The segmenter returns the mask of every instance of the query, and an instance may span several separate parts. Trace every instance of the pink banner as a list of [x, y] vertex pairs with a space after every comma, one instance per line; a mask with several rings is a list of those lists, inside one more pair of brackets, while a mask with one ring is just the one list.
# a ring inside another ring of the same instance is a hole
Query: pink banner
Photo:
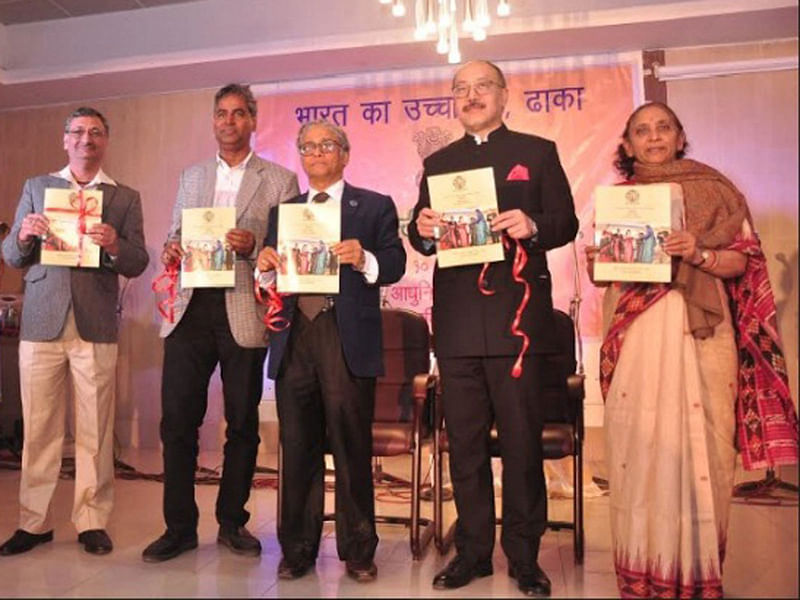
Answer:
[[[258, 154], [296, 171], [305, 185], [295, 142], [300, 123], [324, 117], [344, 127], [353, 146], [345, 175], [347, 182], [391, 195], [397, 204], [403, 236], [417, 196], [424, 157], [463, 135], [463, 129], [455, 115], [448, 77], [435, 79], [421, 72], [418, 82], [407, 76], [401, 84], [390, 72], [342, 89], [307, 90], [273, 93], [259, 98], [259, 127], [255, 146]], [[547, 71], [520, 71], [507, 75], [510, 98], [504, 122], [512, 129], [542, 136], [557, 141], [561, 161], [571, 183], [581, 227], [578, 244], [583, 296], [582, 327], [585, 336], [599, 336], [601, 330], [598, 293], [586, 279], [582, 248], [592, 237], [593, 205], [591, 195], [595, 185], [613, 183], [618, 179], [611, 165], [623, 126], [634, 105], [635, 65], [629, 64], [586, 66]], [[406, 274], [400, 282], [382, 292], [385, 304], [395, 307], [405, 307], [430, 317], [433, 259], [417, 254], [406, 241], [408, 260]], [[556, 307], [566, 310], [574, 293], [572, 250], [564, 247], [547, 255], [554, 282], [554, 300]]]

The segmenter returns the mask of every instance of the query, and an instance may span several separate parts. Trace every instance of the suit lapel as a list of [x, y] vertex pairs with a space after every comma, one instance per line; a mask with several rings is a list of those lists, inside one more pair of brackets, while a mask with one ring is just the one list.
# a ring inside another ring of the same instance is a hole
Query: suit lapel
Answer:
[[59, 177], [53, 176], [49, 176], [47, 187], [57, 188], [62, 189], [71, 189], [71, 183], [65, 179]]
[[345, 183], [341, 204], [341, 236], [342, 240], [357, 237], [356, 232], [356, 225], [357, 221], [356, 216], [361, 207], [361, 201], [360, 194], [351, 186], [347, 183]]
[[217, 160], [215, 159], [206, 164], [203, 180], [203, 191], [201, 195], [197, 206], [201, 207], [205, 206], [209, 207], [213, 206], [216, 183]]
[[[49, 176], [45, 189], [49, 188], [60, 189], [72, 189], [71, 183], [67, 180], [54, 176]], [[42, 197], [42, 202], [43, 200], [43, 194]]]
[[243, 177], [236, 201], [236, 209], [237, 225], [239, 219], [246, 211], [253, 200], [258, 189], [262, 181], [261, 173], [263, 166], [254, 154], [247, 165]]
[[114, 186], [106, 184], [101, 184], [97, 187], [103, 192], [102, 201], [102, 221], [106, 223], [108, 211], [114, 198], [118, 188]]

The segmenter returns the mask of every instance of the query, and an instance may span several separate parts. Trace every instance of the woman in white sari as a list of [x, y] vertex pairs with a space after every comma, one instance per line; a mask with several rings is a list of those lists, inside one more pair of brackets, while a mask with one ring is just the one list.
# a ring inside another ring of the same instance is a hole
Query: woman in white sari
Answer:
[[[674, 258], [672, 284], [611, 284], [604, 297], [605, 337], [601, 352], [601, 384], [605, 400], [606, 457], [609, 473], [611, 525], [615, 566], [622, 597], [722, 597], [722, 570], [737, 443], [748, 469], [797, 462], [797, 420], [788, 389], [785, 368], [774, 323], [775, 310], [764, 261], [744, 197], [728, 179], [707, 165], [683, 158], [686, 140], [682, 125], [671, 109], [657, 102], [637, 108], [627, 122], [616, 166], [629, 183], [678, 182], [683, 188], [687, 229], [668, 235], [663, 249]], [[586, 248], [590, 272], [597, 248]], [[765, 422], [780, 422], [779, 428], [765, 428]]]

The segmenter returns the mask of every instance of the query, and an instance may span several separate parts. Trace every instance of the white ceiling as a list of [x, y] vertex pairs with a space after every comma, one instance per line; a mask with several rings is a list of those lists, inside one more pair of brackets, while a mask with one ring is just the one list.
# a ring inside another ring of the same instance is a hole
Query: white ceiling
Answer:
[[[0, 110], [101, 98], [216, 87], [232, 81], [267, 83], [422, 66], [442, 66], [446, 59], [436, 54], [431, 41], [417, 43], [412, 37], [413, 15], [393, 19], [387, 6], [371, 0], [0, 0], [0, 34]], [[512, 17], [494, 20], [487, 42], [462, 41], [462, 59], [483, 58], [498, 60], [581, 55], [791, 38], [798, 36], [798, 6], [796, 0], [561, 0], [557, 3], [538, 0], [512, 0]]]

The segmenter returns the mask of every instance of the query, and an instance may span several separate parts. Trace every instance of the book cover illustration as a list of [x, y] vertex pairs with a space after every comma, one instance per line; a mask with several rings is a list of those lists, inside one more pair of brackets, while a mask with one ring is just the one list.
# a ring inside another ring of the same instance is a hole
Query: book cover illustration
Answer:
[[235, 251], [225, 242], [226, 233], [236, 225], [236, 207], [205, 207], [203, 208], [187, 208], [182, 210], [181, 243], [184, 253], [181, 265], [181, 284], [182, 288], [235, 287]]
[[669, 233], [683, 229], [683, 202], [681, 186], [674, 184], [599, 186], [595, 189], [595, 244], [598, 248], [594, 266], [594, 277], [596, 281], [651, 282], [670, 283], [672, 272], [672, 259], [662, 248]]
[[501, 233], [491, 232], [491, 223], [498, 213], [497, 197], [493, 169], [489, 167], [431, 176], [427, 178], [431, 207], [442, 215], [442, 224], [436, 240], [438, 266], [442, 268], [463, 265], [500, 261], [504, 259]]
[[335, 203], [314, 204], [306, 203], [303, 204], [279, 204], [278, 239], [278, 252], [281, 259], [277, 275], [277, 292], [282, 293], [308, 293], [337, 294], [339, 290], [339, 262], [330, 248], [341, 240], [341, 223], [340, 206]]

